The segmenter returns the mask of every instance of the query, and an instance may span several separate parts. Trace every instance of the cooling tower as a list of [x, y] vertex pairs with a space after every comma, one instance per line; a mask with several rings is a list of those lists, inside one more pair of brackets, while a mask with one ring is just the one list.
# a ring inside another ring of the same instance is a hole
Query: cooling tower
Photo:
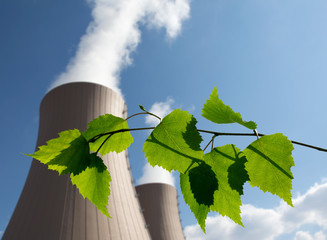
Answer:
[[[36, 240], [67, 239], [74, 240], [120, 239], [125, 240], [132, 239], [143, 240], [150, 239], [135, 191], [130, 170], [127, 151], [117, 154], [110, 154], [102, 157], [111, 174], [111, 194], [109, 200], [108, 208], [111, 219], [102, 214], [89, 200], [82, 197], [79, 192], [71, 183], [68, 175], [58, 176], [57, 172], [48, 170], [46, 166], [33, 159], [33, 161], [26, 182], [14, 212], [3, 236], [4, 240], [15, 240], [19, 239]], [[122, 117], [126, 115], [126, 106], [121, 96], [106, 87], [90, 83], [70, 83], [58, 87], [47, 93], [41, 104], [40, 111], [39, 132], [36, 146], [44, 145], [49, 139], [58, 137], [58, 132], [69, 129], [77, 128], [84, 132], [88, 122], [102, 114], [109, 113]]]
[[136, 185], [136, 189], [146, 222], [150, 232], [151, 238], [155, 240], [185, 240], [180, 220], [178, 205], [177, 194], [176, 189], [172, 186], [167, 184], [161, 183], [150, 183], [137, 186]]

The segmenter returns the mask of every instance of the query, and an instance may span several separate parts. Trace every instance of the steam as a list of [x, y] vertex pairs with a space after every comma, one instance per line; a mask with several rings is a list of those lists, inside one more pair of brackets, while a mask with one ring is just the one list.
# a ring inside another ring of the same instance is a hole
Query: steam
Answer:
[[110, 88], [120, 93], [119, 84], [119, 76], [122, 69], [132, 63], [131, 54], [137, 47], [141, 38], [141, 33], [138, 25], [143, 24], [150, 28], [165, 28], [167, 37], [172, 40], [180, 33], [183, 21], [189, 17], [189, 0], [88, 0], [93, 7], [92, 14], [93, 20], [89, 25], [85, 34], [81, 39], [75, 56], [70, 61], [65, 72], [61, 73], [49, 89], [51, 89], [63, 84], [73, 82], [91, 82], [100, 84]]

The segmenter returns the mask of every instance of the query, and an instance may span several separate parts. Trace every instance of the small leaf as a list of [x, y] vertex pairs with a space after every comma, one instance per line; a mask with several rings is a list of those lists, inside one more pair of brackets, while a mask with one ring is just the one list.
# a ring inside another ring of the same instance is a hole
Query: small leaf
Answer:
[[167, 171], [176, 170], [183, 173], [194, 163], [203, 160], [203, 153], [200, 146], [202, 139], [196, 128], [196, 121], [194, 117], [187, 112], [176, 109], [164, 118], [162, 120], [152, 132], [151, 134], [145, 142], [143, 146], [143, 150], [148, 161], [153, 166], [157, 165], [169, 170]]
[[294, 163], [292, 156], [293, 145], [282, 133], [278, 133], [276, 134], [264, 136], [250, 144], [243, 152], [247, 157], [246, 169], [249, 175], [251, 185], [259, 187], [264, 192], [268, 191], [273, 194], [277, 195], [281, 198], [285, 200], [288, 204], [292, 206], [291, 193], [293, 176], [291, 170], [290, 170]]
[[205, 233], [205, 221], [210, 210], [210, 209], [207, 205], [203, 204], [199, 204], [194, 197], [194, 196], [191, 189], [189, 177], [189, 172], [185, 174], [180, 173], [180, 182], [181, 192], [182, 192], [185, 203], [188, 204], [199, 224], [204, 233]]
[[211, 94], [209, 98], [203, 106], [202, 112], [202, 116], [211, 121], [215, 123], [221, 124], [234, 123], [238, 123], [250, 129], [256, 129], [257, 127], [256, 123], [252, 121], [247, 122], [243, 120], [240, 113], [238, 113], [234, 112], [230, 106], [224, 104], [222, 100], [219, 99], [217, 91], [217, 88], [215, 87]]
[[107, 210], [106, 206], [108, 205], [108, 198], [110, 194], [110, 186], [111, 178], [109, 173], [101, 158], [100, 158], [94, 153], [90, 155], [90, 165], [82, 172], [76, 175], [71, 174], [71, 181], [79, 190], [79, 191], [84, 198], [88, 198], [102, 213], [108, 217], [110, 217]]
[[[100, 147], [99, 153], [104, 155], [110, 152], [114, 151], [118, 153], [126, 149], [130, 146], [133, 141], [132, 135], [128, 132], [124, 132], [116, 133], [111, 136], [107, 135], [100, 137], [93, 142], [90, 142], [90, 150], [96, 153]], [[83, 134], [87, 141], [89, 141], [96, 136], [105, 133], [115, 131], [122, 129], [128, 129], [128, 123], [123, 119], [110, 114], [106, 114], [99, 117], [95, 119], [88, 124], [88, 128]], [[102, 144], [106, 139], [106, 141], [102, 146]]]
[[217, 177], [219, 186], [217, 191], [215, 191], [214, 196], [214, 203], [209, 210], [216, 211], [223, 216], [227, 216], [233, 220], [234, 222], [243, 226], [241, 219], [241, 213], [240, 206], [242, 205], [241, 200], [241, 194], [243, 194], [243, 187], [244, 183], [248, 180], [248, 176], [246, 171], [244, 167], [244, 163], [246, 162], [245, 156], [233, 145], [229, 144], [224, 146], [215, 148], [209, 153], [205, 154], [204, 159], [207, 164], [211, 166], [213, 171]]
[[73, 173], [77, 174], [85, 169], [88, 164], [89, 146], [87, 142], [79, 130], [75, 129], [73, 130], [69, 130], [59, 133], [59, 137], [54, 139], [49, 140], [46, 145], [40, 146], [38, 151], [33, 154], [26, 154], [38, 160], [43, 164], [47, 164], [49, 169], [58, 171], [60, 175], [61, 174]]

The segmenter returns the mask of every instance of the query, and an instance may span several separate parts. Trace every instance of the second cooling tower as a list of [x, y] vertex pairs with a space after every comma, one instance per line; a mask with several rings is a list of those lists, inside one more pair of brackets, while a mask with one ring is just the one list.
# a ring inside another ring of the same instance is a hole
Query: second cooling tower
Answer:
[[150, 183], [137, 186], [136, 189], [146, 222], [148, 226], [150, 233], [152, 239], [157, 240], [185, 240], [183, 230], [181, 225], [178, 206], [177, 193], [176, 189], [172, 186], [167, 184], [161, 183]]

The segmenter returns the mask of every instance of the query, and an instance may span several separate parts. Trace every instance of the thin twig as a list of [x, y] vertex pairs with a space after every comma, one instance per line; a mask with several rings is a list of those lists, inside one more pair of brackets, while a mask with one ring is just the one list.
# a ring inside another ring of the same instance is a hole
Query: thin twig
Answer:
[[295, 141], [290, 141], [294, 144], [300, 145], [302, 146], [315, 149], [319, 151], [327, 152], [327, 149], [311, 145]]
[[98, 153], [101, 148], [105, 143], [113, 134], [109, 134], [108, 136], [102, 143], [96, 152], [96, 155]]
[[155, 117], [159, 119], [160, 123], [161, 122], [161, 118], [158, 116], [152, 113], [148, 112], [146, 112], [146, 113]]
[[161, 123], [161, 118], [158, 116], [152, 113], [147, 111], [142, 105], [139, 105], [140, 109], [146, 113], [155, 117], [158, 118]]
[[147, 127], [143, 128], [135, 128], [125, 129], [121, 129], [117, 130], [104, 133], [97, 135], [90, 139], [88, 142], [93, 142], [102, 137], [103, 136], [109, 135], [112, 134], [112, 135], [118, 133], [130, 131], [145, 130], [152, 130], [156, 127]]
[[259, 138], [259, 137], [258, 133], [256, 129], [253, 130], [253, 131], [256, 136], [257, 136], [257, 141]]
[[[217, 132], [204, 130], [198, 129], [198, 132], [208, 133], [210, 134], [214, 134], [216, 136], [257, 136], [255, 133], [233, 133]], [[319, 151], [327, 152], [327, 149], [311, 145], [303, 143], [296, 141], [291, 140], [292, 143], [295, 144], [300, 145], [306, 147], [315, 149]], [[265, 134], [258, 133], [258, 137], [259, 136], [265, 136]]]
[[[200, 132], [212, 134], [217, 136], [221, 136], [225, 135], [226, 136], [257, 136], [253, 133], [234, 133], [218, 132], [205, 130], [199, 129], [196, 130], [199, 132]], [[259, 136], [264, 136], [266, 135], [262, 134], [258, 133]]]
[[137, 113], [130, 116], [125, 119], [125, 121], [126, 121], [135, 116], [140, 115], [149, 114], [145, 112], [140, 112], [142, 113]]
[[203, 150], [203, 153], [207, 148], [212, 142], [212, 149], [213, 147], [214, 138], [217, 136], [215, 134], [210, 141], [208, 143]]

